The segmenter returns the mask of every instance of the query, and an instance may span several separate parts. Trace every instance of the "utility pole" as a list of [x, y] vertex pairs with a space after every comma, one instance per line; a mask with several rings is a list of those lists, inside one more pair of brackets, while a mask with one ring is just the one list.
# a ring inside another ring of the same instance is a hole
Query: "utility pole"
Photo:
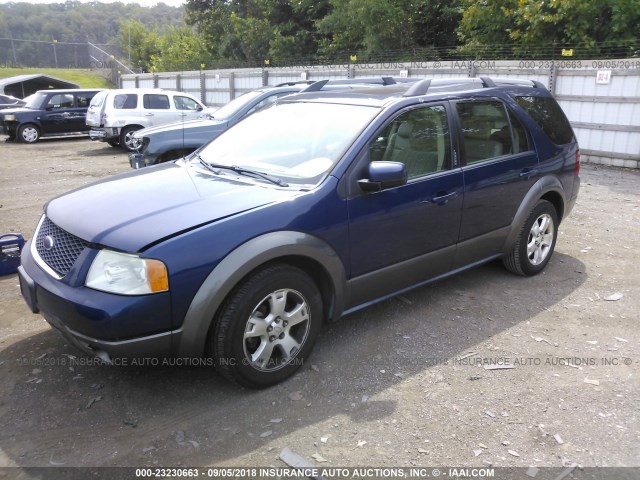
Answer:
[[17, 59], [14, 42], [12, 32], [10, 32], [10, 38], [12, 51], [13, 55], [14, 65], [17, 66]]
[[54, 56], [55, 66], [56, 70], [58, 68], [58, 64], [57, 53], [56, 48], [57, 40], [54, 39], [52, 35], [52, 43]]

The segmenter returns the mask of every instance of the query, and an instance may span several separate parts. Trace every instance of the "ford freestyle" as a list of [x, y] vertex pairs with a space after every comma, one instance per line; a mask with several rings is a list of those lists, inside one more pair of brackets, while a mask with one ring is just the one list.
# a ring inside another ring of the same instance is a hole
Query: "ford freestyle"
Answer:
[[81, 350], [109, 362], [117, 358], [173, 357], [183, 359], [209, 359], [223, 376], [246, 387], [268, 387], [292, 375], [307, 360], [322, 324], [399, 293], [499, 258], [510, 272], [528, 277], [542, 271], [552, 257], [560, 223], [570, 213], [579, 191], [580, 152], [569, 122], [547, 89], [536, 81], [473, 78], [424, 80], [415, 83], [346, 91], [301, 93], [287, 96], [233, 126], [189, 158], [125, 173], [64, 194], [48, 202], [32, 240], [24, 247], [19, 275], [23, 297], [33, 313], [39, 313]]

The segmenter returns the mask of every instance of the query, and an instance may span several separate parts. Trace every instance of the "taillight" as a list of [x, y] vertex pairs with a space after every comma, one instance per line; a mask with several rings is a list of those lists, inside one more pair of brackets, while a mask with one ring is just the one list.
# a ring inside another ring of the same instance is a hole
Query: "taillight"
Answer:
[[581, 159], [580, 156], [580, 152], [578, 149], [576, 152], [575, 171], [575, 176], [579, 176], [580, 172], [580, 163]]

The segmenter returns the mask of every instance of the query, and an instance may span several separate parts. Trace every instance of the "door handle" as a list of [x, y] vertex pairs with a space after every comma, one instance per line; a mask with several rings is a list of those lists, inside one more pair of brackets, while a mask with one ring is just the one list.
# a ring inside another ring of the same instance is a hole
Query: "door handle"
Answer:
[[146, 113], [143, 115], [148, 116], [152, 116], [155, 114], [151, 113]]
[[457, 196], [458, 192], [456, 191], [452, 191], [454, 192], [438, 194], [437, 196], [431, 198], [431, 202], [439, 205], [443, 205], [447, 203], [449, 200]]
[[519, 177], [527, 179], [532, 176], [537, 174], [539, 170], [535, 169], [531, 169], [529, 170], [525, 170], [519, 174]]

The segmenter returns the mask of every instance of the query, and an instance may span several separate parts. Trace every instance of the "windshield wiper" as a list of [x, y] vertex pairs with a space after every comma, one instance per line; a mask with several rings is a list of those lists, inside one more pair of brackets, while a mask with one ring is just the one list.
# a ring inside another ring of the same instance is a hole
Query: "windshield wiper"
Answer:
[[196, 155], [201, 165], [216, 174], [219, 174], [219, 169], [226, 169], [242, 175], [252, 175], [267, 181], [273, 184], [283, 187], [288, 187], [289, 185], [281, 179], [261, 172], [233, 165], [229, 165], [210, 163], [206, 161], [198, 154]]

